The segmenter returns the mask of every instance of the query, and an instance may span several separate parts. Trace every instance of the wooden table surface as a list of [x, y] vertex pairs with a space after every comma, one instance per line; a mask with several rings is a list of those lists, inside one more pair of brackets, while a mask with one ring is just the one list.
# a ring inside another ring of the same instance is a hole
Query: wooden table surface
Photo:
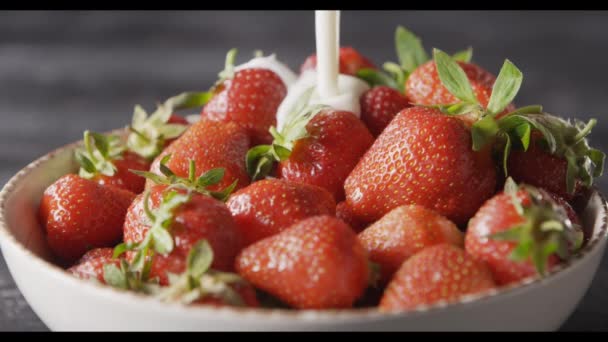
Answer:
[[[29, 162], [55, 148], [79, 139], [86, 128], [101, 131], [123, 126], [129, 121], [135, 104], [140, 104], [151, 111], [156, 102], [186, 90], [203, 90], [210, 86], [223, 66], [225, 53], [232, 47], [240, 48], [239, 63], [247, 60], [257, 48], [269, 53], [276, 52], [279, 58], [295, 69], [314, 48], [314, 17], [312, 11], [296, 12], [212, 12], [204, 11], [166, 12], [152, 11], [108, 12], [15, 12], [2, 11], [0, 18], [0, 186]], [[608, 12], [489, 12], [347, 11], [342, 14], [342, 44], [355, 46], [378, 63], [396, 59], [393, 44], [393, 31], [401, 23], [421, 35], [427, 48], [436, 47], [452, 52], [470, 46], [475, 48], [474, 61], [496, 73], [505, 57], [511, 60], [525, 73], [524, 83], [516, 102], [520, 104], [543, 104], [546, 111], [583, 119], [597, 117], [600, 121], [592, 136], [592, 144], [608, 152], [608, 131], [607, 110]], [[562, 329], [567, 330], [608, 330], [608, 257], [606, 257], [587, 295]], [[16, 288], [0, 256], [0, 330], [47, 330], [46, 326], [40, 321]], [[597, 184], [604, 191], [608, 190], [608, 182], [604, 176]]]

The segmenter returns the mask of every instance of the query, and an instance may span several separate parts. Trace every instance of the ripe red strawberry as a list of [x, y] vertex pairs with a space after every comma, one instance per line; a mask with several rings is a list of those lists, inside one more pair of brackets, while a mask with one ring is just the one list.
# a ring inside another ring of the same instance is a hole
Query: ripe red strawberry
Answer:
[[[208, 241], [214, 253], [213, 268], [222, 271], [232, 271], [234, 259], [240, 249], [241, 241], [235, 224], [227, 207], [220, 201], [209, 196], [193, 192], [186, 196], [184, 190], [173, 190], [179, 194], [181, 202], [172, 201], [167, 199], [168, 187], [162, 184], [152, 186], [148, 193], [140, 195], [134, 200], [127, 213], [124, 225], [124, 242], [128, 244], [142, 243], [153, 225], [153, 221], [145, 211], [145, 199], [149, 197], [149, 209], [161, 211], [156, 214], [157, 217], [167, 210], [171, 211], [163, 215], [171, 215], [171, 224], [166, 228], [174, 239], [174, 245], [169, 253], [159, 253], [154, 255], [150, 272], [150, 278], [159, 277], [161, 286], [168, 283], [167, 273], [181, 274], [186, 268], [186, 257], [192, 248], [199, 240], [204, 239]], [[128, 259], [135, 257], [132, 252]]]
[[370, 260], [380, 266], [381, 272], [380, 283], [386, 284], [403, 263], [407, 259], [421, 250], [437, 244], [446, 243], [461, 247], [464, 247], [464, 234], [449, 220], [433, 211], [417, 205], [396, 207], [358, 235], [359, 239], [368, 252]]
[[316, 216], [300, 221], [278, 234], [260, 241], [244, 249], [237, 258], [236, 265], [237, 272], [256, 287], [271, 294], [292, 307], [303, 309], [349, 308], [363, 293], [368, 284], [369, 272], [366, 254], [352, 229], [340, 220], [330, 216]]
[[378, 136], [390, 122], [398, 112], [405, 108], [410, 106], [407, 98], [402, 93], [395, 89], [385, 86], [376, 86], [365, 92], [360, 98], [361, 114], [361, 118], [373, 135]]
[[431, 305], [440, 301], [453, 302], [465, 295], [478, 293], [489, 290], [495, 287], [490, 270], [482, 263], [478, 262], [465, 253], [462, 248], [448, 244], [439, 244], [424, 249], [405, 261], [394, 276], [386, 289], [379, 306], [380, 310], [386, 312], [411, 310], [421, 305]]
[[145, 179], [129, 171], [132, 170], [147, 170], [150, 165], [148, 161], [136, 154], [125, 149], [117, 136], [105, 135], [93, 132], [84, 131], [84, 148], [76, 151], [76, 157], [81, 166], [79, 173], [80, 176], [94, 181], [102, 185], [111, 185], [137, 194], [143, 191], [145, 184]]
[[45, 229], [49, 246], [56, 256], [66, 262], [74, 262], [84, 255], [89, 249], [101, 247], [111, 247], [119, 241], [122, 235], [122, 227], [127, 210], [136, 195], [131, 192], [114, 187], [103, 186], [73, 174], [68, 174], [58, 179], [44, 191], [39, 208], [39, 215], [42, 225]]
[[[532, 132], [527, 138], [527, 151], [522, 144], [515, 145], [508, 157], [507, 164], [507, 172], [515, 181], [529, 184], [542, 188], [567, 200], [571, 201], [585, 189], [591, 186], [594, 178], [602, 175], [605, 156], [601, 151], [589, 147], [587, 137], [596, 123], [595, 119], [590, 120], [587, 124], [580, 122], [571, 123], [549, 114], [529, 114], [521, 117], [533, 123]], [[521, 119], [519, 116], [512, 118], [505, 118], [504, 121]]]
[[279, 179], [266, 179], [254, 183], [234, 193], [226, 203], [231, 212], [246, 246], [265, 238], [276, 234], [300, 220], [311, 216], [322, 215], [334, 215], [336, 206], [334, 199], [328, 191], [316, 186], [300, 183], [295, 183]]
[[346, 201], [342, 201], [336, 205], [336, 218], [340, 219], [346, 223], [356, 232], [360, 232], [364, 230], [369, 224], [358, 219]]
[[327, 189], [334, 197], [336, 201], [344, 200], [344, 182], [348, 175], [353, 169], [361, 157], [373, 143], [373, 137], [363, 123], [351, 112], [331, 110], [323, 110], [312, 118], [306, 126], [307, 137], [295, 141], [293, 148], [287, 158], [279, 163], [277, 175], [281, 178], [292, 181], [316, 185]]
[[[193, 125], [159, 155], [152, 164], [150, 171], [161, 176], [160, 163], [168, 155], [172, 156], [165, 164], [174, 174], [180, 177], [188, 177], [190, 166], [190, 160], [194, 161], [196, 169], [201, 173], [216, 168], [225, 168], [225, 174], [221, 181], [209, 189], [216, 190], [225, 188], [237, 180], [236, 189], [249, 185], [249, 179], [245, 167], [245, 158], [249, 145], [249, 139], [244, 129], [234, 123], [215, 122], [208, 120], [201, 120]], [[152, 181], [148, 180], [147, 187], [152, 186]]]
[[[435, 61], [429, 61], [415, 69], [409, 76], [406, 82], [405, 91], [407, 97], [411, 103], [423, 105], [441, 105], [457, 103], [460, 100], [454, 96], [443, 84], [437, 71]], [[469, 81], [474, 94], [483, 108], [487, 107], [492, 93], [492, 89], [496, 79], [494, 75], [477, 65], [472, 63], [467, 63], [458, 61], [458, 63], [464, 71]], [[509, 104], [505, 110], [499, 116], [514, 111], [516, 106]]]
[[67, 270], [75, 276], [82, 279], [97, 279], [100, 283], [105, 283], [104, 276], [104, 266], [107, 264], [113, 264], [119, 267], [120, 263], [119, 259], [113, 259], [113, 248], [97, 248], [89, 251], [74, 265]]
[[436, 211], [459, 225], [464, 225], [486, 199], [494, 193], [496, 178], [496, 171], [489, 148], [476, 152], [472, 150], [471, 133], [462, 121], [447, 115], [436, 109], [420, 107], [412, 107], [401, 111], [377, 139], [345, 181], [346, 200], [360, 219], [370, 222], [375, 221], [391, 210], [402, 205], [417, 204]]
[[202, 118], [211, 120], [237, 123], [246, 129], [253, 144], [268, 143], [273, 140], [269, 132], [270, 127], [276, 125], [276, 114], [279, 106], [287, 94], [287, 87], [276, 73], [268, 69], [256, 68], [245, 69], [234, 72], [233, 61], [237, 50], [231, 50], [227, 56], [226, 69], [220, 73], [221, 78], [212, 90], [212, 98], [204, 107], [201, 113]]
[[567, 211], [553, 200], [549, 194], [529, 186], [518, 186], [509, 179], [505, 186], [505, 191], [498, 194], [487, 201], [470, 221], [465, 238], [465, 248], [470, 255], [486, 263], [490, 268], [498, 285], [508, 284], [536, 274], [544, 275], [546, 270], [550, 270], [560, 262], [560, 257], [565, 258], [582, 244], [583, 234], [579, 226], [574, 225], [568, 220]]
[[[354, 76], [360, 69], [367, 68], [375, 69], [376, 68], [372, 62], [366, 57], [360, 54], [358, 51], [351, 47], [340, 47], [339, 52], [339, 73]], [[303, 72], [307, 70], [316, 70], [317, 60], [316, 53], [308, 57], [301, 66], [300, 71]]]

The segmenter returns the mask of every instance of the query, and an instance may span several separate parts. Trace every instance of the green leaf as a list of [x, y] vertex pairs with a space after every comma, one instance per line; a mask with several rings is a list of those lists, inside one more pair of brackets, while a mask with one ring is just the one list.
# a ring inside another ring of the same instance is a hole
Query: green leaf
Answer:
[[479, 151], [494, 139], [500, 130], [498, 125], [492, 116], [488, 115], [477, 121], [471, 127], [472, 139], [473, 151]]
[[515, 135], [518, 137], [522, 147], [524, 151], [527, 151], [529, 147], [531, 136], [531, 127], [529, 124], [525, 123], [516, 127], [514, 130]]
[[357, 71], [356, 76], [361, 79], [368, 83], [369, 87], [382, 86], [388, 86], [395, 89], [399, 89], [399, 85], [397, 83], [393, 78], [386, 74], [378, 70], [373, 69], [369, 68], [364, 68]]
[[156, 184], [165, 184], [170, 185], [170, 182], [167, 181], [167, 178], [165, 178], [154, 173], [148, 171], [134, 170], [128, 170], [131, 172], [137, 175], [151, 180]]
[[172, 170], [169, 169], [164, 163], [160, 163], [159, 168], [160, 172], [165, 176], [171, 178], [171, 177], [175, 177], [175, 175]]
[[137, 244], [131, 243], [122, 243], [114, 247], [113, 253], [113, 257], [111, 257], [115, 259], [118, 258], [127, 251], [133, 250], [133, 249], [137, 247]]
[[159, 253], [165, 255], [169, 253], [173, 250], [174, 245], [172, 236], [167, 230], [163, 229], [151, 229], [152, 234], [152, 238], [154, 241], [154, 250]]
[[227, 201], [227, 200], [234, 190], [238, 184], [238, 179], [236, 179], [233, 183], [221, 191], [219, 192], [210, 192], [210, 195], [215, 198], [223, 202]]
[[[86, 172], [90, 174], [94, 174], [97, 171], [94, 164], [93, 163], [89, 158], [87, 158], [83, 152], [79, 150], [75, 150], [75, 156], [82, 169], [86, 171]], [[83, 177], [86, 178], [90, 178], [88, 177]]]
[[404, 70], [410, 73], [422, 64], [428, 61], [428, 57], [422, 45], [420, 38], [415, 35], [410, 31], [401, 26], [396, 28], [395, 37], [395, 42], [397, 55], [401, 66]]
[[593, 163], [594, 164], [593, 175], [595, 178], [602, 176], [603, 172], [606, 155], [601, 151], [596, 149], [589, 149], [588, 153], [587, 154]]
[[457, 98], [463, 101], [473, 103], [479, 103], [473, 91], [467, 76], [462, 68], [448, 55], [444, 52], [438, 49], [434, 49], [433, 52], [438, 75], [442, 83], [449, 92]]
[[206, 172], [198, 178], [197, 185], [202, 186], [209, 186], [218, 184], [222, 179], [223, 178], [225, 173], [225, 169], [223, 168], [216, 168], [210, 170]]
[[127, 289], [129, 288], [127, 280], [126, 274], [119, 269], [115, 264], [107, 264], [103, 266], [103, 276], [105, 283], [111, 286], [121, 289]]
[[132, 120], [132, 126], [137, 127], [141, 127], [144, 125], [148, 115], [144, 109], [139, 105], [134, 106], [134, 112]]
[[454, 60], [466, 63], [468, 63], [472, 60], [473, 52], [473, 47], [469, 47], [465, 50], [460, 51], [456, 53], [452, 56]]
[[206, 91], [208, 92], [185, 92], [172, 97], [168, 99], [164, 102], [165, 106], [174, 110], [179, 110], [195, 108], [201, 107], [208, 103], [213, 96], [212, 92]]
[[96, 148], [104, 159], [108, 159], [109, 157], [109, 151], [110, 151], [108, 139], [103, 135], [99, 133], [94, 132], [90, 132], [90, 133], [92, 137]]
[[187, 257], [187, 271], [190, 276], [196, 279], [200, 278], [211, 266], [214, 256], [212, 248], [206, 240], [201, 240], [194, 245], [190, 251]]
[[494, 84], [490, 100], [488, 104], [487, 109], [491, 114], [495, 115], [501, 112], [513, 101], [519, 90], [523, 79], [523, 75], [519, 69], [507, 59], [505, 61]]
[[512, 112], [506, 114], [505, 117], [508, 116], [512, 115], [535, 114], [541, 114], [544, 108], [540, 105], [528, 105], [530, 106], [526, 106], [518, 108]]
[[236, 56], [238, 51], [236, 48], [232, 48], [234, 49], [229, 50], [226, 56], [225, 64], [225, 68], [219, 74], [220, 82], [226, 79], [232, 78], [234, 75], [234, 67]]
[[272, 150], [275, 157], [277, 161], [283, 161], [287, 159], [291, 154], [291, 150], [288, 149], [280, 145], [273, 144], [272, 146]]
[[503, 171], [505, 176], [509, 176], [508, 169], [508, 157], [510, 153], [512, 147], [512, 143], [510, 138], [508, 134], [504, 134], [504, 141], [505, 141], [502, 158], [503, 166]]
[[533, 250], [533, 243], [534, 243], [532, 239], [522, 239], [516, 246], [513, 250], [510, 256], [511, 259], [517, 261], [526, 261], [529, 257], [531, 253]]
[[393, 79], [396, 83], [394, 88], [403, 93], [405, 92], [405, 84], [407, 79], [409, 75], [401, 66], [395, 63], [391, 62], [387, 62], [383, 64], [383, 69], [391, 75]]
[[247, 152], [246, 157], [246, 166], [247, 172], [251, 178], [255, 181], [265, 177], [268, 173], [272, 167], [274, 161], [274, 157], [271, 152], [272, 146], [270, 145], [259, 145], [252, 148]]
[[159, 135], [163, 137], [163, 139], [172, 139], [177, 137], [184, 133], [188, 128], [188, 126], [187, 125], [179, 124], [165, 124], [158, 128], [158, 131]]

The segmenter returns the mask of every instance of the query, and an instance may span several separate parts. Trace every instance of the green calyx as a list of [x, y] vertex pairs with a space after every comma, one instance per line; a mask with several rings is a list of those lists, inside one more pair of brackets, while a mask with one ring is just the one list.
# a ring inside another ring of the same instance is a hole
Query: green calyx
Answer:
[[173, 251], [174, 243], [170, 230], [175, 218], [175, 211], [184, 204], [189, 202], [191, 198], [191, 193], [184, 194], [171, 190], [164, 193], [161, 203], [156, 210], [152, 211], [149, 207], [150, 193], [146, 193], [144, 199], [144, 212], [152, 224], [141, 243], [123, 243], [115, 246], [113, 258], [118, 258], [127, 251], [132, 251], [136, 252], [130, 263], [122, 258], [120, 268], [111, 263], [104, 266], [104, 279], [108, 285], [123, 289], [144, 292], [150, 292], [154, 290], [155, 281], [149, 278], [153, 254], [158, 253], [166, 256]]
[[[521, 86], [523, 79], [523, 73], [511, 62], [506, 59], [493, 86], [491, 95], [488, 105], [484, 108], [479, 102], [465, 72], [455, 60], [439, 49], [434, 49], [433, 54], [439, 78], [446, 89], [461, 102], [428, 106], [439, 109], [449, 115], [464, 115], [473, 116], [474, 123], [471, 128], [473, 150], [478, 151], [494, 141], [501, 131], [501, 128], [495, 117], [503, 111], [515, 98]], [[539, 106], [524, 107], [526, 111], [539, 109]], [[515, 112], [507, 114], [512, 116]]]
[[[402, 26], [398, 26], [395, 32], [394, 38], [396, 51], [399, 63], [391, 62], [387, 62], [383, 64], [384, 71], [377, 70], [370, 68], [365, 68], [358, 71], [357, 76], [368, 83], [371, 87], [381, 85], [390, 87], [398, 90], [403, 93], [405, 92], [405, 83], [410, 74], [421, 65], [429, 61], [429, 57], [423, 46], [421, 39], [413, 33]], [[473, 51], [470, 47], [467, 49], [456, 53], [452, 57], [455, 61], [469, 62], [472, 58]]]
[[91, 179], [98, 175], [113, 176], [117, 171], [116, 167], [113, 163], [113, 161], [121, 158], [125, 148], [117, 135], [105, 135], [85, 130], [83, 142], [84, 147], [76, 150], [75, 155], [76, 159], [80, 165], [79, 174], [82, 178]]
[[178, 176], [165, 164], [170, 160], [171, 156], [169, 153], [160, 160], [159, 168], [162, 176], [148, 171], [130, 170], [131, 172], [151, 180], [155, 183], [167, 185], [171, 188], [179, 188], [195, 192], [212, 197], [221, 201], [226, 201], [238, 184], [238, 180], [235, 180], [231, 185], [220, 191], [210, 191], [208, 187], [219, 184], [225, 175], [225, 168], [216, 168], [206, 171], [197, 177], [196, 166], [194, 160], [189, 160], [189, 170], [187, 178]]
[[132, 151], [144, 158], [151, 160], [160, 154], [165, 146], [167, 140], [177, 138], [187, 129], [187, 125], [169, 123], [171, 117], [175, 111], [179, 110], [197, 108], [203, 106], [212, 98], [212, 92], [185, 92], [167, 99], [163, 104], [157, 105], [157, 110], [150, 115], [140, 106], [136, 104], [131, 124], [128, 128], [130, 133], [127, 139], [127, 147]]
[[170, 286], [162, 289], [156, 293], [157, 298], [164, 301], [177, 301], [185, 304], [189, 304], [195, 301], [209, 297], [219, 298], [225, 303], [234, 306], [246, 306], [245, 302], [239, 293], [233, 289], [230, 285], [238, 283], [246, 283], [241, 277], [234, 273], [222, 272], [211, 269], [212, 262], [214, 257], [212, 248], [206, 240], [200, 240], [191, 249], [186, 260], [186, 271], [179, 275], [170, 274], [169, 277]]
[[289, 115], [285, 125], [280, 132], [273, 126], [269, 130], [273, 138], [273, 142], [269, 145], [259, 145], [254, 147], [249, 150], [246, 156], [246, 168], [249, 175], [254, 182], [267, 176], [272, 170], [275, 163], [286, 160], [291, 155], [295, 142], [309, 136], [305, 126], [319, 113], [324, 109], [329, 107], [322, 105], [307, 105], [314, 89], [310, 88], [303, 95], [294, 106], [294, 110]]
[[508, 176], [507, 161], [508, 155], [514, 142], [514, 147], [526, 152], [531, 142], [531, 133], [534, 129], [542, 134], [541, 145], [551, 154], [565, 159], [567, 163], [566, 188], [569, 193], [574, 193], [576, 181], [580, 180], [584, 186], [589, 187], [593, 184], [593, 179], [602, 176], [604, 166], [605, 154], [599, 150], [590, 147], [587, 137], [597, 122], [595, 118], [586, 123], [578, 121], [570, 122], [547, 113], [543, 113], [541, 108], [534, 108], [527, 112], [522, 108], [517, 111], [502, 118], [497, 122], [504, 140], [503, 161], [504, 172]]
[[[581, 247], [583, 240], [583, 233], [581, 227], [571, 222], [564, 208], [557, 204], [545, 191], [526, 185], [517, 185], [512, 179], [508, 178], [503, 192], [511, 197], [513, 206], [519, 215], [523, 218], [523, 222], [506, 230], [489, 236], [492, 240], [516, 242], [516, 246], [509, 257], [513, 260], [520, 262], [532, 262], [538, 274], [542, 276], [546, 275], [548, 259], [552, 255], [557, 254], [562, 260], [566, 260]], [[524, 190], [530, 199], [530, 202], [523, 203], [519, 193]]]

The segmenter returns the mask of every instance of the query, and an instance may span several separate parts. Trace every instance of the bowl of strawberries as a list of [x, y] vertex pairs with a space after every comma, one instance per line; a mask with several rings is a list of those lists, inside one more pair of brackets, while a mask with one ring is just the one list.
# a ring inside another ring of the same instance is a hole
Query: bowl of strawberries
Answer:
[[419, 38], [402, 26], [394, 32], [399, 62], [387, 62], [381, 69], [351, 46], [339, 48], [338, 96], [330, 100], [320, 98], [315, 85], [317, 62], [315, 54], [305, 60], [298, 75], [272, 56], [258, 56], [236, 67], [236, 50], [229, 50], [225, 68], [208, 91], [183, 93], [163, 101], [150, 114], [138, 104], [128, 125], [110, 132], [85, 131], [82, 140], [60, 148], [32, 162], [13, 177], [0, 193], [0, 246], [14, 280], [32, 308], [51, 330], [488, 330], [555, 330], [568, 318], [588, 288], [601, 261], [606, 244], [608, 212], [605, 198], [592, 184], [602, 173], [605, 154], [589, 145], [589, 136], [597, 120], [585, 123], [546, 113], [540, 105], [517, 106], [513, 103], [523, 80], [523, 73], [507, 59], [496, 76], [473, 62], [471, 49], [450, 55], [436, 48], [429, 56]]

